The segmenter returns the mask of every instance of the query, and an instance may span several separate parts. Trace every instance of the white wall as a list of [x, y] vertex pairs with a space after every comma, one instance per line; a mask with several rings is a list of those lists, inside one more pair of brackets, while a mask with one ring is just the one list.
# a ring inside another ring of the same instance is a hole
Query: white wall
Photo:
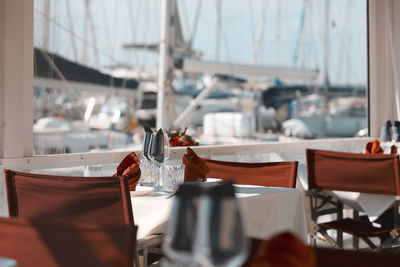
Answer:
[[379, 137], [382, 125], [388, 120], [400, 120], [400, 100], [398, 96], [396, 98], [396, 89], [398, 90], [398, 78], [400, 67], [400, 1], [394, 0], [369, 0], [369, 62], [370, 70], [369, 74], [370, 84], [369, 92], [370, 102], [370, 124], [371, 136]]
[[1, 0], [0, 3], [0, 158], [27, 157], [32, 156], [33, 146], [33, 136], [32, 132], [33, 126], [33, 21], [33, 0]]

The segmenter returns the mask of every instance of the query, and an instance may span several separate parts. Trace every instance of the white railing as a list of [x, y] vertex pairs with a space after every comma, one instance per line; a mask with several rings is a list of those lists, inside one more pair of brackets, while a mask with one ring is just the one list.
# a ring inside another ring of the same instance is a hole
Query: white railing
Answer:
[[[229, 145], [192, 147], [200, 156], [208, 158], [235, 161], [260, 162], [290, 160], [298, 160], [300, 165], [305, 165], [305, 148], [313, 148], [335, 150], [350, 152], [363, 152], [365, 145], [370, 138], [349, 138], [345, 139], [325, 139], [290, 142], [277, 142], [243, 145]], [[119, 162], [129, 153], [125, 151], [123, 152], [108, 152], [86, 153], [66, 154], [43, 156], [37, 156], [26, 158], [4, 159], [0, 159], [0, 198], [1, 202], [0, 209], [0, 216], [7, 216], [8, 212], [7, 207], [6, 193], [3, 169], [11, 169], [23, 171], [33, 171], [48, 170], [60, 168], [66, 169], [74, 167], [107, 164], [115, 164]], [[186, 149], [181, 148], [171, 148], [171, 155], [170, 160], [180, 161]], [[134, 151], [141, 157], [141, 151]]]

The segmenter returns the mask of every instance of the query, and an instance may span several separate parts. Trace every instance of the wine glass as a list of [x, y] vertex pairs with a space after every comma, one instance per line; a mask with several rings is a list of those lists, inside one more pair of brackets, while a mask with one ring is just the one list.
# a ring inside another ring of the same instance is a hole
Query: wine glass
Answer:
[[241, 220], [239, 208], [235, 196], [234, 189], [232, 183], [223, 183], [208, 188], [206, 195], [201, 198], [199, 206], [199, 211], [195, 247], [195, 253], [196, 261], [202, 266], [241, 266], [246, 260], [248, 252], [248, 241], [245, 235], [244, 228]]
[[150, 127], [144, 126], [145, 132], [145, 133], [142, 146], [142, 153], [145, 158], [149, 161], [150, 161], [149, 155], [149, 149], [150, 145], [151, 137], [153, 133], [153, 132]]
[[162, 171], [163, 171], [162, 167], [165, 160], [169, 158], [170, 154], [170, 152], [168, 138], [167, 134], [164, 134], [163, 130], [160, 128], [157, 132], [152, 134], [150, 145], [149, 156], [153, 161], [155, 163], [158, 170], [156, 176], [156, 183], [155, 187], [157, 191], [161, 191], [162, 189]]
[[152, 185], [152, 174], [153, 164], [149, 156], [149, 154], [150, 144], [153, 132], [150, 127], [144, 126], [145, 132], [142, 145], [142, 154], [145, 159], [146, 160], [141, 161], [141, 177], [139, 181], [139, 184], [144, 185]]

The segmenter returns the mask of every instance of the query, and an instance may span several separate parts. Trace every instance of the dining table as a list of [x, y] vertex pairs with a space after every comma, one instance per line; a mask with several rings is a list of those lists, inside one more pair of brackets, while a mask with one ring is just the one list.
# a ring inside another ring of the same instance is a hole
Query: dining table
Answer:
[[[306, 217], [304, 208], [303, 195], [299, 189], [291, 188], [284, 188], [244, 185], [234, 185], [235, 193], [246, 233], [249, 238], [267, 239], [276, 234], [287, 231], [293, 233], [305, 242], [308, 240], [307, 233]], [[131, 199], [135, 223], [138, 227], [137, 237], [142, 238], [148, 235], [159, 233], [163, 233], [167, 225], [174, 199], [174, 197], [171, 193], [157, 192], [150, 192], [146, 194], [138, 194], [132, 191]]]

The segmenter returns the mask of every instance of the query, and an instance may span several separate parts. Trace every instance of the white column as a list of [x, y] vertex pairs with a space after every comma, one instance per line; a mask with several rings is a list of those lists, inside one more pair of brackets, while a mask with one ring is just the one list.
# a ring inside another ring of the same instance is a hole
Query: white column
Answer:
[[32, 156], [33, 146], [33, 38], [33, 0], [1, 0], [0, 3], [0, 158], [6, 158], [27, 157]]
[[[379, 137], [381, 128], [384, 124], [386, 120], [400, 120], [396, 110], [396, 84], [400, 82], [395, 80], [395, 74], [400, 75], [399, 71], [400, 65], [400, 9], [400, 2], [391, 0], [369, 0], [369, 52], [369, 78], [370, 82], [369, 95], [370, 126], [371, 136]], [[391, 29], [392, 37], [389, 34], [389, 29]], [[392, 50], [391, 43], [394, 45]]]
[[174, 98], [172, 84], [171, 84], [173, 77], [173, 46], [175, 33], [176, 19], [177, 13], [175, 7], [175, 0], [162, 0], [161, 9], [161, 19], [159, 53], [158, 87], [157, 108], [157, 128], [170, 128], [174, 114]]

